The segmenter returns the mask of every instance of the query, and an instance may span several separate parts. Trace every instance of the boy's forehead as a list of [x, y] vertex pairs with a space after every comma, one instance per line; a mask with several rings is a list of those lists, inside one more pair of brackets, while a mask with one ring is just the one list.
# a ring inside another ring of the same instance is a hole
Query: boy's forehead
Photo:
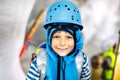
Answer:
[[69, 32], [61, 30], [57, 31], [53, 34], [60, 34], [60, 33], [71, 34]]

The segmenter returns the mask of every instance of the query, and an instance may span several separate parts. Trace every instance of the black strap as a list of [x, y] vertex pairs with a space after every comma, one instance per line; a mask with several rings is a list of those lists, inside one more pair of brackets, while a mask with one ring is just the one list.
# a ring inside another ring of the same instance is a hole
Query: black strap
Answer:
[[57, 73], [57, 80], [60, 80], [60, 56], [58, 56], [58, 62]]

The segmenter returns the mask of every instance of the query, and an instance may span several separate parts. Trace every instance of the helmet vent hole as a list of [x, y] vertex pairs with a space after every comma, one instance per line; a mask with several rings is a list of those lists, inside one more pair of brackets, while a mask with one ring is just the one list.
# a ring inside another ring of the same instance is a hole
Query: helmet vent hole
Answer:
[[50, 20], [52, 20], [52, 14], [50, 17]]
[[74, 16], [73, 15], [71, 16], [72, 20], [74, 20]]
[[74, 11], [75, 12], [76, 12], [75, 8]]
[[77, 18], [77, 23], [79, 21]]
[[64, 6], [67, 7], [67, 5]]
[[52, 11], [50, 8], [50, 13]]
[[60, 5], [57, 6], [60, 7]]
[[54, 10], [57, 10], [57, 8], [54, 8]]
[[71, 8], [68, 8], [68, 12], [70, 9]]

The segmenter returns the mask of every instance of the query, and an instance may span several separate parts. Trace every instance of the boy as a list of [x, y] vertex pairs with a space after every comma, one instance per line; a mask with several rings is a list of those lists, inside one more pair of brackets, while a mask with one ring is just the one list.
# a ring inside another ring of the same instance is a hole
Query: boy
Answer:
[[46, 19], [44, 26], [44, 27], [46, 31], [46, 38], [47, 40], [45, 44], [40, 45], [36, 51], [36, 55], [34, 60], [32, 62], [30, 68], [26, 77], [26, 80], [91, 80], [90, 77], [90, 73], [88, 65], [88, 59], [86, 55], [82, 52], [83, 44], [83, 39], [81, 33], [81, 31], [83, 28], [80, 15], [79, 10], [73, 3], [67, 0], [59, 0], [59, 1], [55, 3], [50, 6], [47, 12]]

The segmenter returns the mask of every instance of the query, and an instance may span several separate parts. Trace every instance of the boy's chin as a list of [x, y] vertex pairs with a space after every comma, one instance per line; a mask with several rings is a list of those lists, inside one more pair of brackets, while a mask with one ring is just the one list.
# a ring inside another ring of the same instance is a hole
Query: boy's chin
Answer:
[[68, 54], [64, 53], [61, 53], [57, 55], [61, 56], [66, 56]]

